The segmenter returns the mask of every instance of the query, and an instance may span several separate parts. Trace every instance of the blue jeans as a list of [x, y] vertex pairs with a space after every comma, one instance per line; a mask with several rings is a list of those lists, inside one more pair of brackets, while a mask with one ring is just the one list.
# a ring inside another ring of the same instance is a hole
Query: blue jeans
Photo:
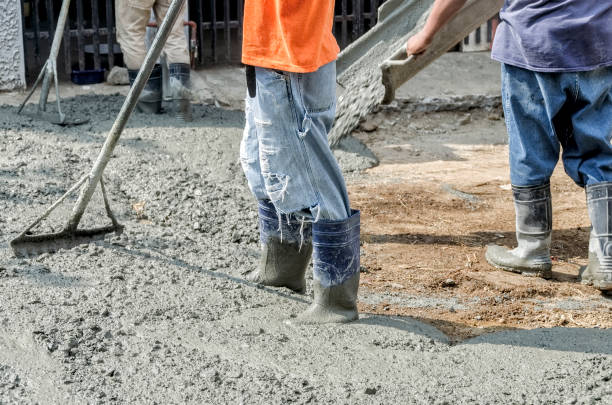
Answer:
[[340, 168], [328, 145], [327, 135], [332, 126], [335, 114], [336, 101], [335, 62], [331, 62], [312, 73], [291, 73], [256, 67], [256, 97], [246, 99], [246, 123], [240, 150], [240, 159], [251, 191], [258, 200], [270, 200], [279, 213], [294, 214], [311, 221], [348, 219], [350, 210], [347, 190]]
[[502, 63], [502, 98], [509, 138], [511, 184], [518, 186], [534, 186], [547, 183], [557, 163], [561, 149], [565, 172], [580, 186], [612, 181], [612, 66], [585, 72], [559, 73], [548, 73], [536, 72]]

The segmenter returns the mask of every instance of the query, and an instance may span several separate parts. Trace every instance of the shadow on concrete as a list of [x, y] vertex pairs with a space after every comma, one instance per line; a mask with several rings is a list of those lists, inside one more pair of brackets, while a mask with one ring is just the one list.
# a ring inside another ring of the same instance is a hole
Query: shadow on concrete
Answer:
[[82, 279], [77, 276], [68, 276], [58, 273], [56, 273], [43, 266], [34, 265], [30, 265], [14, 269], [15, 277], [21, 277], [29, 280], [33, 284], [41, 286], [50, 287], [66, 288], [79, 286], [83, 285]]
[[449, 344], [451, 343], [451, 339], [441, 331], [430, 324], [422, 321], [416, 318], [405, 316], [389, 316], [377, 314], [365, 313], [360, 313], [360, 319], [352, 323], [351, 325], [363, 325], [393, 328], [405, 332], [413, 333], [424, 336], [440, 343]]
[[140, 249], [139, 250], [127, 249], [125, 247], [106, 242], [102, 245], [106, 248], [128, 255], [136, 256], [168, 265], [179, 267], [187, 271], [194, 272], [218, 279], [222, 279], [245, 286], [261, 290], [267, 293], [271, 294], [297, 302], [306, 304], [310, 304], [310, 300], [301, 297], [296, 293], [284, 293], [282, 288], [272, 288], [260, 285], [249, 281], [243, 278], [236, 277], [223, 272], [210, 270], [200, 266], [193, 265], [175, 257], [170, 257], [159, 251], [149, 248], [146, 249], [154, 253], [153, 255]]
[[422, 335], [441, 343], [445, 343], [453, 346], [483, 344], [502, 345], [537, 348], [547, 350], [597, 354], [612, 355], [612, 329], [584, 328], [566, 328], [560, 327], [531, 329], [531, 330], [511, 328], [490, 327], [479, 331], [479, 336], [465, 339], [449, 336], [436, 327], [458, 329], [465, 329], [465, 325], [444, 320], [430, 319], [422, 317], [390, 316], [362, 313], [360, 318], [355, 324], [390, 327], [406, 332]]
[[[496, 244], [510, 248], [516, 247], [516, 238], [514, 232], [508, 232], [490, 231], [484, 232], [480, 231], [464, 235], [442, 235], [418, 233], [384, 234], [375, 234], [363, 233], [361, 236], [364, 242], [376, 244], [384, 244], [389, 243], [413, 245], [434, 245], [457, 246], [484, 247], [490, 244]], [[589, 229], [584, 227], [553, 230], [552, 239], [552, 255], [561, 259], [578, 257], [584, 259], [588, 258], [588, 247]]]
[[482, 344], [505, 345], [523, 347], [530, 347], [548, 350], [585, 353], [612, 355], [612, 330], [608, 329], [584, 328], [571, 328], [556, 327], [552, 328], [543, 328], [528, 330], [515, 329], [486, 334], [460, 342], [461, 345]]

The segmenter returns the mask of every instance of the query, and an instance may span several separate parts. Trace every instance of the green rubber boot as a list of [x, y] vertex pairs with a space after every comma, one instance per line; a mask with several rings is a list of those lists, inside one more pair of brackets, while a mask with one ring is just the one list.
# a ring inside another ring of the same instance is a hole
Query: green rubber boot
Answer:
[[516, 235], [518, 246], [512, 250], [496, 245], [488, 245], [485, 256], [487, 261], [493, 266], [504, 270], [518, 273], [528, 276], [535, 276], [545, 278], [552, 278], [552, 262], [550, 256], [552, 225], [552, 206], [550, 190], [550, 184], [524, 187], [512, 186], [516, 216]]
[[306, 289], [305, 273], [312, 255], [311, 224], [297, 220], [293, 215], [282, 215], [280, 219], [274, 206], [268, 201], [259, 201], [259, 217], [260, 239], [262, 246], [262, 252], [257, 269], [247, 275], [247, 280], [263, 285], [288, 288], [299, 293], [304, 293]]
[[348, 219], [339, 221], [318, 221], [312, 224], [313, 256], [313, 284], [314, 298], [313, 302], [306, 311], [288, 322], [292, 324], [344, 323], [353, 321], [358, 319], [357, 299], [360, 273], [360, 212], [352, 209], [352, 215]]
[[359, 284], [359, 271], [341, 284], [333, 286], [325, 287], [317, 280], [313, 281], [314, 300], [307, 310], [300, 314], [289, 323], [298, 324], [347, 323], [358, 319], [357, 299], [357, 295]]
[[[150, 75], [140, 95], [135, 109], [139, 112], [150, 114], [159, 114], [162, 110], [162, 72], [161, 65], [156, 64], [152, 70]], [[128, 70], [128, 75], [130, 83], [130, 86], [132, 86], [140, 70]]]
[[278, 239], [270, 238], [264, 245], [257, 270], [250, 273], [246, 276], [247, 280], [263, 285], [278, 287], [285, 287], [299, 293], [305, 293], [306, 289], [305, 273], [311, 257], [312, 251], [312, 244], [303, 245], [300, 249], [299, 244], [291, 244], [282, 242]]
[[587, 205], [592, 225], [589, 242], [589, 260], [588, 264], [581, 274], [581, 282], [595, 287], [608, 294], [612, 294], [612, 182], [594, 184], [586, 186], [587, 201]]

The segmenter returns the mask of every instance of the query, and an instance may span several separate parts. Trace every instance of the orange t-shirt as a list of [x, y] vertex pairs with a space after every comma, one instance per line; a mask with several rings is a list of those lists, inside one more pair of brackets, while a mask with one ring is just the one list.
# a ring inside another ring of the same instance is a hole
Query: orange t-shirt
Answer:
[[245, 0], [244, 11], [242, 58], [243, 64], [299, 73], [303, 73], [316, 71], [319, 67], [336, 59], [339, 51], [337, 43], [332, 33], [335, 0]]

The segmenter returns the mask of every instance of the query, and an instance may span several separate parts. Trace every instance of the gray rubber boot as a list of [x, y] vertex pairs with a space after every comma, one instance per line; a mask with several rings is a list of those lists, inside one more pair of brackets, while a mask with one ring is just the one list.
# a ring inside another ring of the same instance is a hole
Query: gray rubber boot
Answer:
[[296, 318], [289, 321], [289, 323], [296, 324], [344, 323], [358, 319], [357, 296], [359, 284], [360, 252], [360, 212], [353, 209], [351, 217], [343, 221], [319, 221], [314, 223], [312, 232], [313, 244], [313, 279], [314, 300], [310, 307]]
[[314, 300], [310, 307], [296, 318], [290, 321], [290, 323], [297, 324], [347, 323], [358, 319], [357, 300], [357, 295], [359, 284], [359, 271], [339, 285], [326, 287], [317, 280], [313, 280]]
[[[162, 110], [162, 74], [161, 65], [156, 64], [153, 69], [139, 97], [136, 107], [137, 111], [152, 114], [159, 114]], [[128, 70], [128, 74], [131, 87], [132, 86], [136, 78], [139, 71], [137, 70]]]
[[169, 73], [170, 79], [169, 83], [170, 87], [170, 94], [173, 106], [173, 110], [177, 118], [186, 122], [192, 121], [191, 93], [190, 88], [190, 68], [189, 64], [183, 63], [171, 63], [169, 66]]
[[612, 182], [607, 182], [588, 186], [586, 187], [587, 205], [592, 225], [589, 242], [589, 261], [587, 266], [581, 274], [581, 282], [585, 284], [591, 285], [607, 293], [612, 293]]
[[312, 250], [311, 224], [300, 221], [292, 215], [281, 215], [280, 219], [274, 206], [268, 201], [259, 201], [259, 216], [260, 240], [263, 248], [258, 268], [246, 276], [247, 280], [263, 285], [279, 287], [285, 287], [303, 294], [306, 290], [305, 273], [311, 258]]
[[552, 225], [552, 203], [550, 189], [548, 182], [546, 185], [525, 187], [512, 186], [516, 216], [516, 235], [518, 246], [514, 249], [510, 250], [504, 247], [495, 245], [488, 245], [485, 256], [487, 261], [492, 265], [501, 269], [518, 273], [528, 276], [535, 276], [546, 278], [552, 278], [552, 262], [550, 256]]

